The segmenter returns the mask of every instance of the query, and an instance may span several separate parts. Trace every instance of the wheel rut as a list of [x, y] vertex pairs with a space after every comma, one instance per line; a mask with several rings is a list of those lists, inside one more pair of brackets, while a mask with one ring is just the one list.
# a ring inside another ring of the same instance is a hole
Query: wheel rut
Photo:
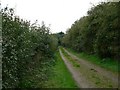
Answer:
[[115, 74], [100, 67], [91, 63], [88, 61], [81, 59], [69, 52], [64, 48], [63, 49], [65, 53], [67, 53], [72, 60], [80, 65], [80, 67], [74, 67], [74, 65], [67, 59], [70, 59], [66, 57], [61, 50], [60, 48], [59, 51], [62, 58], [68, 69], [72, 75], [78, 86], [78, 87], [83, 88], [118, 88], [118, 74]]

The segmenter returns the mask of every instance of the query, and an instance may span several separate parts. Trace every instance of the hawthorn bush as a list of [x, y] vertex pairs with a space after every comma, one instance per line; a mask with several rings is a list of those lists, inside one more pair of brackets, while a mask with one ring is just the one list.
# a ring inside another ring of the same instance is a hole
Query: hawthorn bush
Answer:
[[[49, 33], [49, 28], [44, 25], [46, 24], [42, 23], [41, 27], [36, 25], [35, 23], [31, 25], [29, 21], [26, 21], [14, 15], [14, 10], [6, 7], [7, 8], [2, 9], [2, 40], [3, 38], [2, 47], [2, 56], [3, 54], [2, 60], [3, 66], [2, 64], [3, 69], [2, 76], [3, 81], [2, 84], [3, 88], [7, 88], [24, 87], [34, 87], [34, 85], [33, 83], [35, 78], [30, 80], [28, 80], [24, 77], [28, 75], [30, 76], [33, 75], [33, 77], [38, 77], [36, 74], [35, 76], [35, 72], [39, 72], [39, 80], [41, 83], [47, 78], [46, 71], [47, 73], [47, 68], [52, 61], [51, 57], [53, 56], [53, 52], [51, 46], [50, 48], [51, 43], [51, 39], [52, 40]], [[38, 68], [39, 66], [40, 70], [36, 71], [35, 67], [36, 68]]]

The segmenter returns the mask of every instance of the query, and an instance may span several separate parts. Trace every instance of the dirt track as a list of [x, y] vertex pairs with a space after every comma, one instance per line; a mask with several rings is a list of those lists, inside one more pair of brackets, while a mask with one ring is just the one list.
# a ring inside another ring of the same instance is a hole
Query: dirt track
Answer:
[[79, 63], [80, 67], [77, 67], [73, 66], [73, 65], [68, 59], [62, 52], [63, 51], [59, 50], [60, 52], [60, 54], [67, 67], [71, 73], [78, 86], [78, 87], [83, 88], [118, 88], [118, 74], [113, 74], [115, 73], [106, 70], [100, 67], [89, 62], [85, 60], [83, 60], [72, 54], [65, 49], [63, 50], [68, 54], [70, 58], [72, 58], [73, 61]]

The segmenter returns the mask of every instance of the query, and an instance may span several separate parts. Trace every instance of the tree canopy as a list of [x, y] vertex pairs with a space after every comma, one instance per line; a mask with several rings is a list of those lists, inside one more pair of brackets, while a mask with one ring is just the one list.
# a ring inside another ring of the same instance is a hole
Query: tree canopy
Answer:
[[105, 3], [102, 3], [98, 5], [93, 7], [88, 12], [87, 11], [88, 15], [83, 17], [76, 21], [74, 23], [68, 31], [67, 31], [65, 36], [64, 36], [62, 41], [64, 45], [65, 45], [74, 49], [78, 51], [83, 52], [90, 54], [96, 54], [103, 58], [107, 58], [108, 57], [118, 59], [119, 56], [120, 58], [120, 42], [119, 44], [120, 36], [120, 26], [118, 21], [120, 20], [120, 15], [119, 17], [120, 12], [119, 7], [120, 9], [120, 2], [109, 2]]

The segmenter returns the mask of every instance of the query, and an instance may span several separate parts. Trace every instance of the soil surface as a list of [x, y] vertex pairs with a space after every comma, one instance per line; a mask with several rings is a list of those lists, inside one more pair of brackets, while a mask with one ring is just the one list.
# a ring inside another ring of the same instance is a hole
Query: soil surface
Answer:
[[[62, 49], [69, 55], [69, 58], [67, 57], [64, 55], [60, 49], [59, 50], [61, 56], [68, 69], [72, 75], [77, 84], [78, 87], [83, 88], [118, 88], [118, 74], [112, 72], [98, 66], [86, 60], [81, 59], [69, 52], [64, 48]], [[73, 61], [79, 64], [79, 67], [73, 65], [73, 63], [69, 61], [69, 59], [70, 57]]]

